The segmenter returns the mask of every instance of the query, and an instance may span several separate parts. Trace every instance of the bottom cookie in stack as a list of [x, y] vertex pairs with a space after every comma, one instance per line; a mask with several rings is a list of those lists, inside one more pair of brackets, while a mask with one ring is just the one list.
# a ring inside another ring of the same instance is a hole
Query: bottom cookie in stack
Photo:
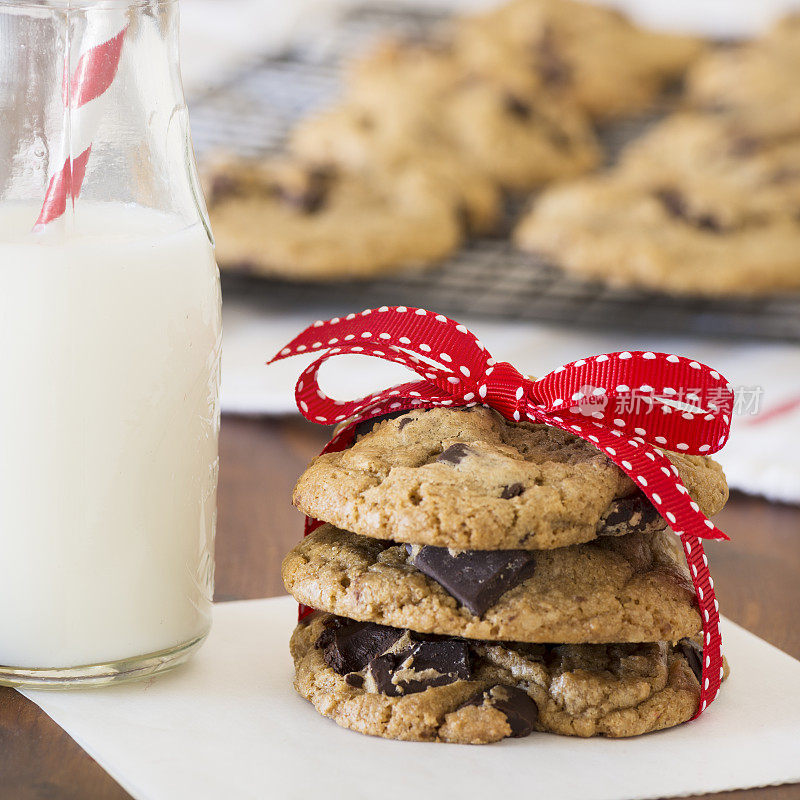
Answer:
[[697, 640], [688, 637], [676, 643], [550, 645], [471, 640], [423, 634], [316, 612], [298, 624], [290, 645], [296, 668], [295, 689], [321, 713], [342, 726], [366, 734], [404, 740], [481, 744], [541, 731], [580, 736], [628, 737], [677, 725], [690, 719], [697, 710], [702, 649]]

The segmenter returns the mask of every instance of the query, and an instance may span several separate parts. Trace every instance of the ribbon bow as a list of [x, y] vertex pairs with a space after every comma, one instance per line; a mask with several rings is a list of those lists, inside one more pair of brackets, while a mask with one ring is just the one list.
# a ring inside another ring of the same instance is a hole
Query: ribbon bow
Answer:
[[[341, 451], [353, 443], [355, 424], [375, 416], [417, 408], [487, 405], [511, 421], [527, 421], [554, 426], [585, 440], [600, 450], [636, 483], [681, 539], [700, 608], [704, 640], [698, 717], [715, 698], [723, 675], [718, 606], [701, 539], [728, 539], [700, 510], [662, 449], [703, 456], [718, 451], [728, 439], [733, 398], [732, 387], [720, 373], [698, 362], [672, 354], [638, 351], [602, 354], [574, 361], [534, 381], [506, 362], [496, 362], [470, 330], [445, 316], [414, 307], [382, 307], [314, 323], [283, 348], [269, 363], [303, 353], [318, 352], [322, 355], [303, 371], [296, 385], [296, 403], [307, 420], [328, 425], [348, 421], [322, 452]], [[318, 370], [329, 357], [342, 354], [360, 354], [397, 362], [416, 372], [423, 379], [401, 384], [350, 402], [328, 398], [318, 386]], [[307, 534], [321, 523], [307, 519]]]

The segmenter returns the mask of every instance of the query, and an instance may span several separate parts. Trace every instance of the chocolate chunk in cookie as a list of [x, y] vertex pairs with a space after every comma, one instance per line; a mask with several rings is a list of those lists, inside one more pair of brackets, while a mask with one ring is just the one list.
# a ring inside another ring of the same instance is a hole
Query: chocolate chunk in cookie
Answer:
[[568, 85], [572, 78], [572, 67], [558, 48], [552, 27], [548, 26], [544, 30], [541, 36], [534, 46], [534, 53], [539, 73], [545, 86], [553, 88], [562, 88]]
[[367, 622], [358, 622], [339, 618], [321, 634], [316, 643], [317, 648], [322, 649], [325, 663], [341, 675], [360, 671], [365, 668], [370, 661], [383, 653], [401, 637], [402, 631], [389, 627]]
[[[630, 496], [614, 500], [598, 526], [598, 536], [617, 536], [635, 532], [642, 532], [654, 528], [661, 518], [658, 511], [643, 493], [639, 492]], [[662, 526], [666, 527], [665, 521]]]
[[530, 551], [519, 550], [469, 551], [452, 551], [447, 548], [428, 546], [417, 548], [406, 545], [411, 561], [415, 567], [438, 583], [475, 615], [480, 616], [497, 602], [501, 596], [533, 575], [536, 560]]
[[532, 108], [530, 104], [522, 100], [514, 94], [509, 93], [504, 97], [505, 108], [511, 115], [521, 120], [527, 120], [531, 118]]
[[486, 706], [497, 709], [505, 715], [513, 737], [518, 738], [528, 736], [534, 729], [539, 716], [537, 704], [524, 690], [511, 686], [498, 684], [468, 700], [460, 707], [477, 706]]
[[685, 658], [696, 678], [700, 683], [702, 676], [702, 668], [703, 648], [698, 642], [688, 636], [679, 641], [677, 648]]
[[655, 192], [656, 198], [661, 202], [665, 209], [672, 217], [682, 220], [699, 229], [719, 234], [723, 229], [719, 219], [709, 212], [695, 212], [690, 209], [687, 199], [679, 190], [672, 188], [662, 188]]
[[[379, 425], [383, 421], [394, 419], [408, 412], [402, 409], [400, 410], [391, 412], [360, 421], [354, 428], [354, 440], [372, 432], [375, 426]], [[404, 421], [406, 425], [414, 418], [408, 418]]]
[[450, 638], [449, 640], [425, 640], [415, 643], [409, 648], [398, 653], [387, 653], [370, 661], [368, 671], [376, 690], [381, 693], [390, 696], [420, 692], [430, 687], [444, 686], [459, 680], [469, 680], [471, 676], [471, 663], [468, 643]]
[[503, 487], [501, 493], [501, 499], [509, 499], [520, 496], [524, 493], [524, 486], [520, 483], [513, 483]]
[[272, 190], [276, 198], [289, 207], [303, 214], [313, 214], [319, 211], [324, 207], [331, 180], [331, 174], [321, 170], [312, 170], [306, 176], [305, 181], [298, 183], [297, 181], [285, 183], [277, 182], [273, 185]]
[[436, 459], [435, 461], [456, 465], [473, 452], [468, 446], [462, 443], [456, 443], [445, 449]]

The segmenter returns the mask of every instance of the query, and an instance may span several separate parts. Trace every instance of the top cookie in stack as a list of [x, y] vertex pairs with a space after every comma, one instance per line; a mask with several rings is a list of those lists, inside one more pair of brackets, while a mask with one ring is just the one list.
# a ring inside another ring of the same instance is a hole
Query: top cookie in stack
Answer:
[[[318, 457], [299, 480], [294, 501], [303, 512], [327, 523], [303, 540], [284, 560], [283, 579], [293, 597], [318, 610], [299, 625], [292, 639], [297, 688], [321, 713], [354, 730], [393, 738], [480, 743], [538, 730], [577, 735], [629, 736], [680, 723], [694, 715], [699, 697], [700, 647], [693, 638], [702, 628], [692, 586], [678, 541], [647, 500], [612, 462], [584, 441], [544, 425], [509, 422], [489, 408], [477, 407], [409, 412], [364, 423], [350, 449]], [[673, 467], [705, 514], [716, 513], [728, 494], [721, 468], [708, 458], [669, 454]]]

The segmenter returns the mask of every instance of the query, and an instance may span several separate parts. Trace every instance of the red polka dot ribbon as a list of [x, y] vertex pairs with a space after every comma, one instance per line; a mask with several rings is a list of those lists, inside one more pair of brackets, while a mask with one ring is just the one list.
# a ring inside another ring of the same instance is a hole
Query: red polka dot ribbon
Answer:
[[[661, 449], [703, 456], [718, 451], [728, 439], [733, 398], [732, 387], [720, 373], [694, 360], [671, 354], [637, 351], [602, 354], [571, 362], [536, 380], [528, 379], [507, 362], [496, 362], [470, 330], [445, 316], [418, 308], [386, 306], [314, 323], [283, 348], [269, 363], [299, 354], [318, 352], [322, 355], [303, 371], [296, 385], [296, 400], [301, 413], [308, 419], [325, 425], [348, 421], [322, 452], [342, 451], [353, 442], [355, 425], [360, 421], [396, 411], [436, 407], [484, 405], [493, 408], [510, 421], [529, 421], [559, 428], [594, 445], [628, 475], [647, 496], [681, 539], [696, 593], [703, 625], [704, 643], [699, 714], [716, 698], [723, 672], [718, 607], [701, 539], [729, 538], [706, 518], [683, 484], [677, 470]], [[396, 362], [416, 372], [421, 378], [351, 401], [336, 400], [325, 396], [318, 383], [318, 370], [328, 358], [342, 354], [359, 354]], [[307, 518], [306, 533], [322, 524]]]

